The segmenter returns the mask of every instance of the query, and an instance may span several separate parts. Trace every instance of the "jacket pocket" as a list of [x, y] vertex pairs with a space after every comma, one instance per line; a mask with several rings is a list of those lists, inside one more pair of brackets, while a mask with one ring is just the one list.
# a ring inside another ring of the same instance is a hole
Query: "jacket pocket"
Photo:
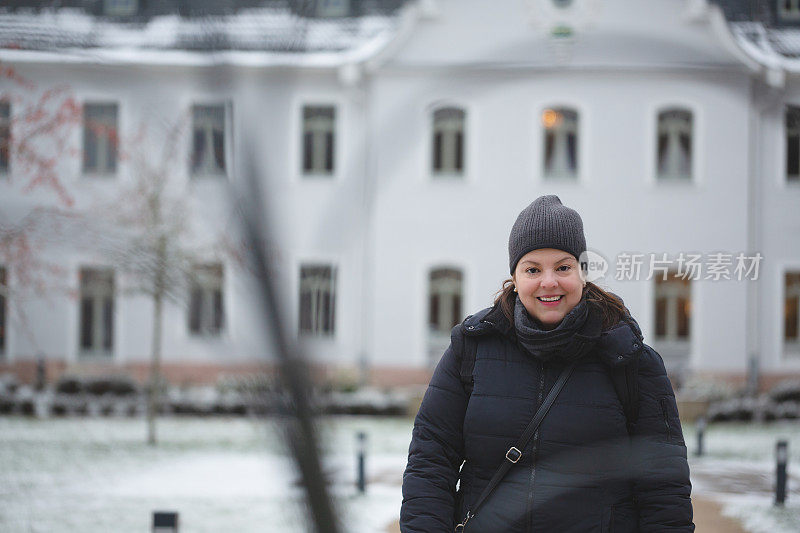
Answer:
[[666, 396], [659, 399], [661, 414], [663, 421], [665, 432], [667, 442], [684, 445], [684, 441], [680, 424], [680, 420], [675, 399], [671, 396]]

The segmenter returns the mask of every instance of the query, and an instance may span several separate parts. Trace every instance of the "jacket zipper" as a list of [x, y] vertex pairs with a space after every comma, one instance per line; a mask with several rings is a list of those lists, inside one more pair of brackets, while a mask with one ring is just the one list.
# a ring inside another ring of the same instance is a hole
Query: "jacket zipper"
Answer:
[[660, 399], [661, 408], [664, 421], [667, 433], [668, 439], [671, 439], [671, 428], [669, 422], [667, 403], [668, 399], [666, 397]]
[[[536, 463], [536, 455], [539, 436], [539, 429], [537, 429], [534, 435], [531, 453], [531, 472], [529, 486], [529, 490], [527, 506], [527, 528], [528, 533], [533, 532], [532, 523], [534, 496], [534, 490]], [[541, 406], [543, 399], [545, 373], [544, 364], [539, 361], [539, 383], [536, 410]]]

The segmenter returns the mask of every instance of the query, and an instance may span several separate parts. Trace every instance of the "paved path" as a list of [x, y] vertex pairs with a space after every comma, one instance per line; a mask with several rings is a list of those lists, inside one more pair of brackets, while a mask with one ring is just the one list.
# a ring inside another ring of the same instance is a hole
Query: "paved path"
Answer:
[[697, 533], [748, 533], [736, 519], [721, 515], [721, 505], [715, 501], [696, 495], [692, 497], [694, 516], [694, 521]]

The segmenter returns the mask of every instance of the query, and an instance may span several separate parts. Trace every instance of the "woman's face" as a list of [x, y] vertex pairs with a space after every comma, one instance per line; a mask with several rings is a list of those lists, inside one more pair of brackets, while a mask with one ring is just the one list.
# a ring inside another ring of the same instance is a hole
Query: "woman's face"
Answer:
[[536, 318], [548, 329], [556, 327], [568, 312], [580, 302], [584, 286], [577, 259], [565, 251], [550, 248], [534, 250], [524, 255], [517, 264], [512, 277], [521, 301], [530, 316]]

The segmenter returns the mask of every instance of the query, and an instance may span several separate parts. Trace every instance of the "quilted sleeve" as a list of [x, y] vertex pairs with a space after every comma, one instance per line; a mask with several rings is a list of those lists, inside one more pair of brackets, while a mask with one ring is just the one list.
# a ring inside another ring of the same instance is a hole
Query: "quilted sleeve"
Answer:
[[633, 486], [638, 509], [640, 532], [694, 531], [687, 451], [684, 441], [674, 393], [660, 355], [649, 346], [645, 346], [639, 361], [638, 383], [639, 393], [639, 414], [632, 437], [634, 465]]
[[462, 428], [468, 397], [463, 388], [460, 377], [460, 363], [464, 344], [461, 324], [452, 329], [450, 345], [443, 355], [434, 372], [415, 420], [406, 468], [403, 477], [400, 528], [403, 533], [450, 533], [454, 530], [455, 488], [464, 455]]

